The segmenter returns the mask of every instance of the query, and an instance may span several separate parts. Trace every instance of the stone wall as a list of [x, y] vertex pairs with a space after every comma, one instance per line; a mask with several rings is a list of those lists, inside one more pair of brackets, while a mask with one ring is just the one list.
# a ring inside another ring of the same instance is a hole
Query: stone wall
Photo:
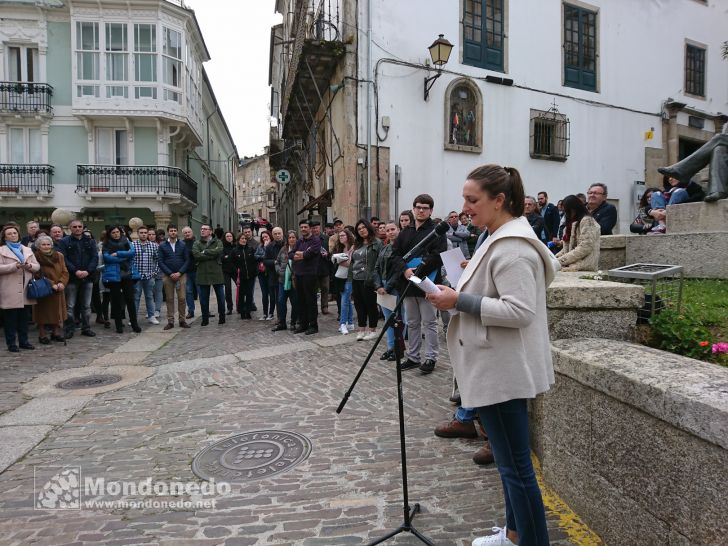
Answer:
[[606, 271], [626, 265], [626, 240], [628, 236], [622, 234], [620, 235], [606, 235], [600, 237], [600, 251], [599, 270]]
[[667, 216], [666, 221], [668, 228], [668, 233], [715, 232], [728, 233], [728, 199], [724, 199], [714, 203], [697, 202], [668, 206], [666, 210]]
[[541, 461], [545, 480], [590, 526], [607, 544], [652, 546], [724, 543], [728, 532], [728, 520], [724, 513], [728, 499], [728, 373], [724, 368], [630, 343], [600, 339], [561, 339], [552, 344], [556, 382], [554, 388], [531, 404], [533, 447]]
[[638, 310], [644, 303], [644, 289], [638, 285], [581, 279], [588, 272], [559, 272], [547, 293], [547, 302], [549, 329], [552, 340], [577, 337], [599, 337], [607, 339], [628, 340], [632, 339]]
[[669, 233], [661, 235], [628, 236], [626, 240], [626, 264], [649, 263], [680, 265], [684, 267], [684, 273], [686, 277], [712, 278], [728, 279], [728, 233], [712, 232], [680, 233], [673, 234]]

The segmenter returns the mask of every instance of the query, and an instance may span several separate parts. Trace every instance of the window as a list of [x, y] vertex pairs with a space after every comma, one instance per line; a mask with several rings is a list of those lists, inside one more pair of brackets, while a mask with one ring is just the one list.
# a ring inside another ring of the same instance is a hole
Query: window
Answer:
[[686, 44], [685, 57], [685, 93], [691, 95], [701, 97], [705, 97], [705, 48], [689, 44]]
[[530, 117], [530, 158], [560, 161], [566, 161], [569, 154], [570, 132], [570, 123], [567, 117], [559, 112], [555, 105], [550, 110], [546, 111], [531, 110]]
[[461, 151], [482, 152], [482, 98], [479, 88], [473, 81], [466, 78], [460, 78], [450, 83], [445, 94], [446, 99], [445, 142], [445, 149]]
[[[110, 82], [126, 82], [128, 79], [128, 46], [127, 25], [122, 23], [106, 23], [105, 28], [105, 44], [106, 80]], [[106, 85], [106, 94], [107, 98], [116, 97], [121, 97], [128, 98], [128, 87], [125, 85]]]
[[100, 165], [128, 165], [128, 144], [127, 131], [122, 129], [104, 128], [98, 128], [96, 142], [96, 162]]
[[[98, 23], [90, 22], [76, 22], [76, 47], [77, 79], [81, 81], [97, 81], [100, 79], [99, 58], [99, 30]], [[82, 84], [77, 86], [77, 96], [81, 97], [86, 96], [99, 97], [99, 85]]]
[[463, 63], [465, 64], [498, 71], [504, 71], [504, 0], [463, 0]]
[[597, 91], [597, 12], [574, 6], [564, 3], [564, 85], [570, 87], [593, 91]]
[[40, 129], [24, 127], [11, 127], [9, 130], [9, 155], [10, 163], [15, 164], [40, 164], [42, 160], [41, 133]]
[[[179, 89], [181, 88], [181, 66], [182, 54], [181, 33], [165, 27], [163, 27], [163, 37], [164, 35], [163, 48], [164, 83], [169, 86]], [[181, 94], [176, 90], [165, 89], [165, 100], [172, 100], [177, 102], [181, 102]]]
[[8, 46], [7, 77], [9, 81], [20, 82], [34, 82], [38, 80], [38, 48], [34, 47], [16, 46]]
[[[153, 24], [134, 24], [134, 45], [135, 77], [135, 82], [157, 82], [157, 57], [156, 26]], [[135, 98], [157, 98], [157, 90], [155, 86], [135, 86]]]

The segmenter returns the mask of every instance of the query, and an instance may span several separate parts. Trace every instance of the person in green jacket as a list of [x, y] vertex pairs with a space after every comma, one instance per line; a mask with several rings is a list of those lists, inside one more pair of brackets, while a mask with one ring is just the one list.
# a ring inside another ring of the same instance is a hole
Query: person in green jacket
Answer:
[[201, 326], [208, 326], [210, 314], [209, 309], [210, 287], [214, 287], [218, 308], [219, 324], [225, 324], [225, 309], [224, 278], [221, 263], [223, 248], [222, 242], [214, 236], [210, 225], [204, 223], [200, 229], [200, 238], [193, 243], [192, 250], [192, 257], [196, 265], [197, 273], [197, 283], [199, 290], [199, 297], [202, 314]]

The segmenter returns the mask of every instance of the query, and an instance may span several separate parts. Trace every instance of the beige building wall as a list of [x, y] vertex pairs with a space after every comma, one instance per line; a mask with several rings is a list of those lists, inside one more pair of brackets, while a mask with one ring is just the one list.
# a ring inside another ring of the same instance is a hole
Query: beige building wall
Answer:
[[262, 217], [268, 220], [275, 225], [277, 221], [276, 205], [277, 201], [277, 185], [273, 179], [269, 164], [269, 158], [267, 154], [250, 158], [244, 158], [237, 170], [235, 179], [236, 189], [236, 210], [239, 216], [243, 214], [249, 215], [253, 218]]

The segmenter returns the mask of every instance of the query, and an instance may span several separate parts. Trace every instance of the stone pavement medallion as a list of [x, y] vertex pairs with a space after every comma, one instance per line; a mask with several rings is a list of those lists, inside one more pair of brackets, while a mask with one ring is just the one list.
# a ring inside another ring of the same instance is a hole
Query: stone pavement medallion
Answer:
[[56, 384], [57, 388], [70, 390], [77, 389], [86, 389], [102, 387], [116, 383], [122, 380], [121, 375], [109, 374], [97, 374], [88, 376], [71, 378], [62, 381]]
[[252, 431], [230, 437], [209, 446], [196, 455], [192, 464], [193, 473], [202, 479], [209, 480], [213, 478], [219, 482], [241, 483], [270, 477], [288, 471], [308, 458], [313, 447], [309, 439], [302, 435], [286, 431], [264, 430], [262, 431]]

